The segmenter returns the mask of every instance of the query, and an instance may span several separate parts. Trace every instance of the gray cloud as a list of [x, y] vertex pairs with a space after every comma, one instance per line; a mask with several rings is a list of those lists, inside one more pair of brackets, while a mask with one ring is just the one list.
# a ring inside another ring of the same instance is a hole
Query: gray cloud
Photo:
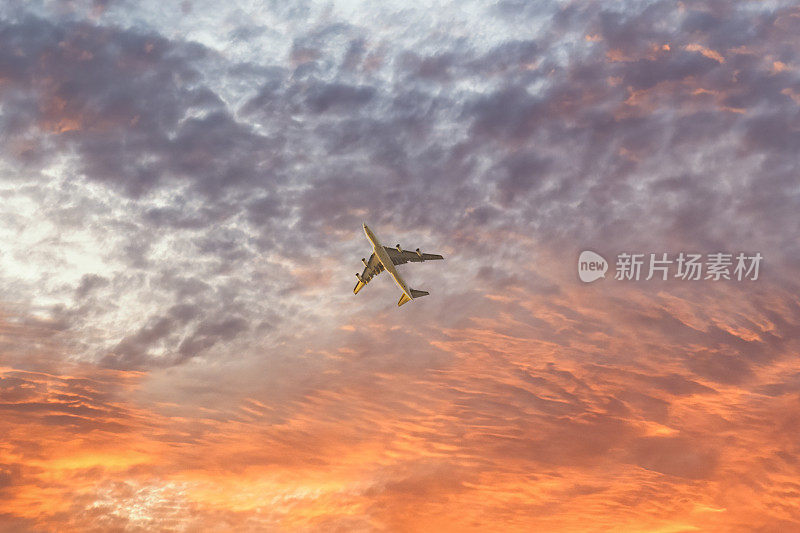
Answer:
[[[796, 246], [778, 230], [792, 217], [791, 180], [760, 166], [750, 154], [775, 151], [774, 167], [791, 154], [791, 90], [799, 83], [791, 70], [778, 71], [758, 57], [791, 58], [791, 10], [756, 13], [732, 7], [715, 16], [697, 6], [678, 13], [667, 3], [655, 2], [641, 9], [618, 11], [593, 5], [565, 7], [553, 14], [553, 27], [530, 38], [481, 46], [464, 39], [441, 39], [435, 48], [390, 47], [369, 37], [371, 28], [340, 20], [321, 24], [295, 36], [286, 55], [249, 62], [230, 61], [209, 46], [162, 35], [140, 26], [126, 27], [16, 15], [3, 21], [1, 71], [5, 79], [3, 124], [8, 160], [26, 169], [44, 169], [66, 156], [73, 176], [101, 186], [111, 197], [131, 200], [126, 215], [102, 213], [109, 206], [95, 205], [99, 217], [121, 229], [115, 257], [164, 289], [162, 310], [139, 322], [140, 333], [173, 305], [202, 305], [235, 320], [237, 308], [207, 304], [221, 275], [236, 275], [228, 290], [247, 286], [253, 274], [236, 265], [254, 264], [259, 254], [278, 254], [299, 266], [315, 257], [330, 257], [345, 269], [337, 239], [366, 218], [378, 225], [395, 224], [409, 231], [437, 228], [436, 242], [454, 242], [474, 272], [488, 265], [480, 257], [496, 252], [500, 243], [458, 240], [473, 230], [527, 232], [545, 247], [563, 241], [624, 248], [672, 240], [671, 246], [766, 246], [776, 264], [800, 256]], [[189, 332], [164, 337], [125, 332], [121, 346], [144, 357], [153, 342], [165, 342], [175, 351], [193, 335]], [[278, 300], [296, 288], [284, 267], [261, 289]], [[120, 283], [90, 288], [92, 276], [111, 279], [107, 273], [83, 272], [75, 296], [110, 294]], [[207, 286], [187, 301], [178, 279], [202, 279]], [[562, 54], [566, 29], [580, 37], [569, 55]], [[720, 175], [748, 192], [740, 197], [721, 187]], [[692, 165], [699, 144], [716, 157]], [[159, 260], [162, 246], [170, 246], [183, 259]], [[756, 185], [765, 173], [776, 185], [766, 191]], [[239, 40], [262, 38], [266, 29], [237, 35]], [[72, 313], [77, 326], [89, 308]], [[745, 36], [731, 29], [753, 27]], [[210, 76], [223, 73], [224, 83]]]

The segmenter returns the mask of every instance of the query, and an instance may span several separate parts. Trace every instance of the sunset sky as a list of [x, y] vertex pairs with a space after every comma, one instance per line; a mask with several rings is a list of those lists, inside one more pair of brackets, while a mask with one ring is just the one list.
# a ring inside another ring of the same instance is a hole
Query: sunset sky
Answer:
[[[794, 1], [480, 1], [11, 0], [0, 3], [0, 532], [151, 531], [467, 532], [471, 531], [800, 532], [800, 38], [800, 9]], [[757, 280], [615, 280], [614, 259], [622, 253], [761, 253], [763, 260]], [[362, 221], [388, 245], [444, 254], [446, 260], [398, 267], [410, 286], [431, 294], [397, 308], [400, 289], [385, 272], [354, 296], [355, 275], [371, 252]], [[605, 279], [581, 283], [576, 264], [582, 250], [594, 250], [612, 263]]]

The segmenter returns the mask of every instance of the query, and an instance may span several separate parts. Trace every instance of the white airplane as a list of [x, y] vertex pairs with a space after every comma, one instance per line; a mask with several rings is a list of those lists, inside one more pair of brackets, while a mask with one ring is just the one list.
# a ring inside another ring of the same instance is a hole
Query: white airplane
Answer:
[[362, 274], [355, 273], [358, 281], [354, 289], [355, 295], [375, 276], [384, 270], [389, 272], [402, 290], [403, 294], [398, 303], [398, 307], [415, 298], [421, 297], [429, 294], [428, 292], [409, 288], [394, 266], [410, 262], [420, 262], [428, 260], [442, 260], [443, 256], [436, 254], [421, 253], [419, 247], [414, 251], [403, 250], [398, 243], [395, 248], [382, 246], [375, 235], [364, 222], [363, 227], [365, 233], [373, 248], [373, 252], [369, 259], [361, 258], [365, 267]]

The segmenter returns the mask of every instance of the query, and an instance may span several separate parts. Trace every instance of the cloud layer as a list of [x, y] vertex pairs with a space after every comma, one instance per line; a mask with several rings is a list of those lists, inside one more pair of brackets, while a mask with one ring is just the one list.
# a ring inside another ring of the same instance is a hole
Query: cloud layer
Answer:
[[[796, 159], [800, 94], [797, 36], [800, 10], [788, 2], [476, 3], [422, 6], [293, 3], [285, 5], [41, 1], [9, 4], [0, 10], [0, 406], [0, 531], [227, 530], [387, 531], [788, 530], [800, 526], [797, 429], [800, 369], [794, 360], [799, 329]], [[758, 281], [603, 281], [583, 286], [572, 269], [584, 248], [612, 257], [619, 252], [761, 252], [766, 258]], [[388, 243], [445, 254], [446, 262], [403, 269], [412, 286], [432, 291], [430, 298], [396, 309], [397, 289], [381, 276], [354, 298], [354, 275], [369, 248], [359, 229], [364, 220]]]

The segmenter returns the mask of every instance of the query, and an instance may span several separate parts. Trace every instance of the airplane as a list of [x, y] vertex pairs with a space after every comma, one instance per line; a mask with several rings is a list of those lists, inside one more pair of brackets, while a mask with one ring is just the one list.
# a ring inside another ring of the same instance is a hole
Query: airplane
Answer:
[[415, 251], [403, 250], [398, 243], [395, 248], [382, 246], [377, 238], [364, 222], [363, 227], [365, 233], [373, 248], [373, 252], [369, 259], [362, 258], [361, 260], [365, 267], [362, 274], [355, 273], [358, 281], [354, 289], [354, 294], [358, 293], [372, 278], [384, 270], [388, 271], [403, 291], [401, 298], [398, 302], [398, 307], [411, 300], [430, 294], [428, 292], [409, 288], [394, 266], [410, 262], [422, 262], [428, 260], [443, 260], [443, 255], [422, 253], [418, 247]]

